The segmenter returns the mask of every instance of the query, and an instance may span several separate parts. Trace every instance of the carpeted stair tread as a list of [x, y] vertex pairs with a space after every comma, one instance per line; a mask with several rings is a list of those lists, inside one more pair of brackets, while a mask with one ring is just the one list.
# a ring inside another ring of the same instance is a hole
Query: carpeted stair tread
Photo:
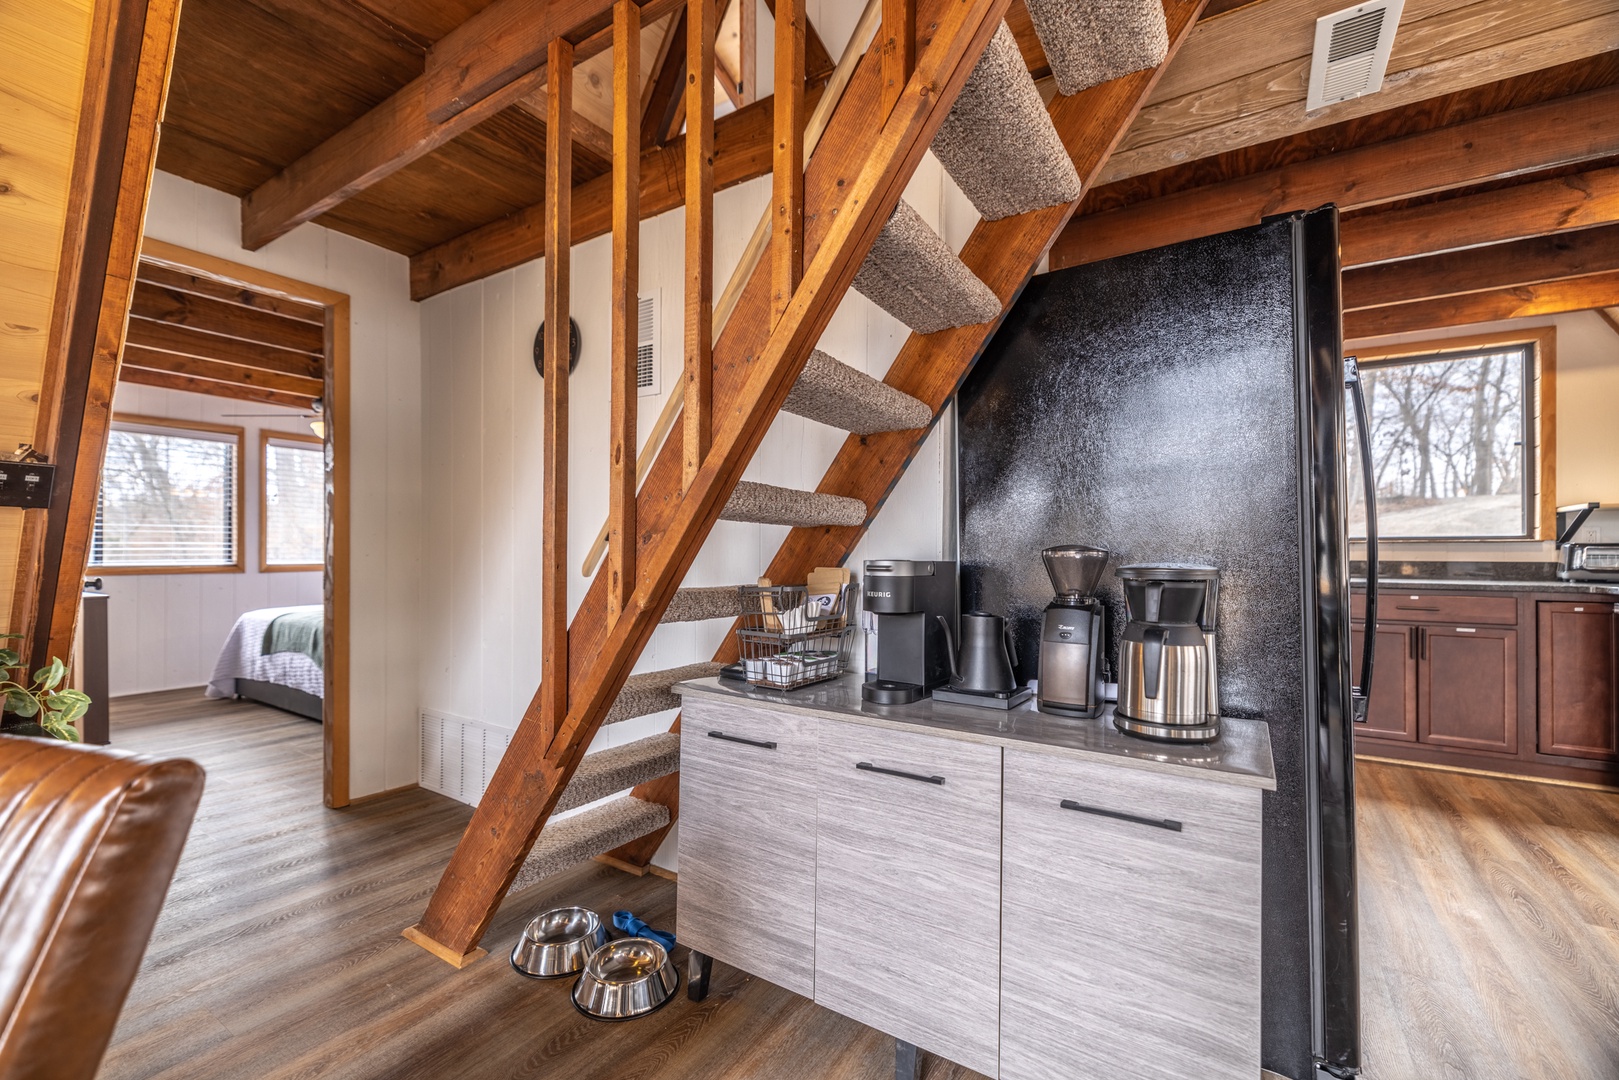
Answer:
[[736, 586], [679, 588], [660, 621], [664, 623], [688, 622], [722, 618], [733, 619], [742, 615], [742, 601], [740, 592]]
[[664, 732], [629, 743], [589, 753], [582, 760], [559, 800], [554, 812], [559, 814], [680, 770], [680, 735], [675, 732]]
[[671, 818], [667, 807], [627, 795], [570, 817], [548, 821], [512, 884], [512, 891], [519, 891], [567, 869], [662, 828]]
[[673, 687], [681, 682], [717, 676], [724, 665], [713, 662], [705, 662], [629, 676], [603, 721], [603, 725], [616, 723], [680, 707], [680, 697], [673, 692]]
[[842, 362], [819, 350], [814, 350], [783, 405], [784, 411], [860, 435], [925, 428], [933, 421], [932, 411], [925, 403]]
[[1003, 21], [976, 65], [932, 143], [932, 149], [948, 173], [987, 221], [1078, 200], [1082, 182], [1055, 128], [1007, 24]]
[[1061, 94], [1070, 95], [1094, 85], [1161, 64], [1167, 54], [1169, 44], [1164, 10], [1161, 0], [1088, 0], [1084, 4], [1068, 0], [1026, 0], [1031, 21], [1046, 55]]
[[1001, 313], [1001, 304], [992, 291], [973, 273], [907, 203], [901, 200], [872, 246], [853, 282], [858, 291], [920, 335], [990, 321]]
[[867, 506], [860, 500], [843, 496], [801, 490], [745, 481], [740, 481], [720, 515], [721, 520], [800, 527], [837, 526], [857, 526], [866, 522]]

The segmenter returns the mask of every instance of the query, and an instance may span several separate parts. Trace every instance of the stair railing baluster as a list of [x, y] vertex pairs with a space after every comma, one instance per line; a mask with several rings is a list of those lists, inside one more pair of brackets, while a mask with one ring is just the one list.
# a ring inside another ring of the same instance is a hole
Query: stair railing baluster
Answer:
[[639, 298], [640, 74], [641, 9], [637, 0], [616, 0], [613, 13], [614, 93], [613, 148], [612, 332], [609, 503], [609, 562], [608, 619], [615, 623], [629, 605], [636, 586], [636, 460], [638, 411], [637, 359]]
[[803, 110], [806, 38], [804, 0], [777, 0], [775, 30], [774, 142], [772, 177], [774, 224], [770, 244], [772, 268], [771, 326], [779, 323], [793, 297], [802, 274], [803, 244], [804, 158]]
[[544, 457], [542, 477], [541, 685], [542, 725], [547, 743], [568, 713], [568, 607], [567, 598], [568, 404], [570, 331], [573, 44], [559, 36], [548, 46], [546, 179], [544, 296], [545, 318]]
[[882, 0], [882, 26], [879, 39], [881, 48], [882, 82], [881, 113], [885, 117], [890, 113], [902, 94], [914, 70], [916, 55], [916, 19], [915, 0]]
[[[868, 0], [862, 15], [805, 127], [801, 162], [807, 165], [862, 56], [879, 27], [883, 0]], [[761, 216], [736, 268], [713, 308], [713, 335], [716, 339], [723, 331], [745, 286], [766, 251], [772, 230], [773, 212], [768, 209]], [[682, 410], [683, 394], [670, 393], [637, 459], [636, 484], [643, 482]], [[587, 577], [595, 573], [607, 549], [610, 527], [605, 521], [581, 565], [581, 573]]]
[[713, 235], [712, 231], [713, 175], [715, 0], [687, 0], [687, 29], [685, 171], [685, 221], [683, 491], [691, 488], [707, 460], [712, 435], [713, 341]]

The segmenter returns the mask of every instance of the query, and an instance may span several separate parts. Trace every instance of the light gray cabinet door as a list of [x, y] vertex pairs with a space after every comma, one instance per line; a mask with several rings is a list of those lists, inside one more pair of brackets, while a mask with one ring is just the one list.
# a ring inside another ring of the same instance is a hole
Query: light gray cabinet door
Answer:
[[816, 720], [809, 716], [716, 702], [695, 696], [685, 698], [682, 724], [681, 797], [676, 933], [681, 943], [806, 997], [814, 994], [816, 816], [815, 763]]
[[819, 800], [816, 899], [816, 1001], [842, 1014], [992, 1077], [997, 1070], [1001, 748], [822, 720], [818, 748]]
[[1259, 1073], [1261, 794], [1256, 790], [1105, 764], [1006, 750], [1002, 942], [1001, 1077], [1005, 1080], [1141, 1080], [1196, 1076], [1208, 1080], [1252, 1080]]

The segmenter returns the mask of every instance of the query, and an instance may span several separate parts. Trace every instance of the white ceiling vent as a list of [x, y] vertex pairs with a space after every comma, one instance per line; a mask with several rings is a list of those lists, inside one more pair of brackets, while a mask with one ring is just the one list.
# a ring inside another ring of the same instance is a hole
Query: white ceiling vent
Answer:
[[1312, 112], [1336, 103], [1363, 96], [1380, 90], [1388, 64], [1397, 25], [1406, 0], [1372, 0], [1317, 19], [1306, 109]]

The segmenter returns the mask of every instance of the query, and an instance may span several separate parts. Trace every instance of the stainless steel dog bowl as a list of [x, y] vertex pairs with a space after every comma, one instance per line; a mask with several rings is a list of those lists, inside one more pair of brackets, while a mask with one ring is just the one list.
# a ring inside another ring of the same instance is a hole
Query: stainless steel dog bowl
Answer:
[[545, 911], [530, 922], [511, 953], [511, 964], [519, 973], [536, 978], [554, 978], [574, 974], [582, 969], [591, 955], [606, 942], [606, 930], [596, 912], [580, 907], [566, 907]]
[[572, 991], [574, 1005], [586, 1015], [600, 1020], [626, 1020], [648, 1014], [667, 1002], [674, 994], [679, 982], [678, 971], [663, 946], [648, 938], [632, 937], [611, 941], [595, 951], [586, 963]]

